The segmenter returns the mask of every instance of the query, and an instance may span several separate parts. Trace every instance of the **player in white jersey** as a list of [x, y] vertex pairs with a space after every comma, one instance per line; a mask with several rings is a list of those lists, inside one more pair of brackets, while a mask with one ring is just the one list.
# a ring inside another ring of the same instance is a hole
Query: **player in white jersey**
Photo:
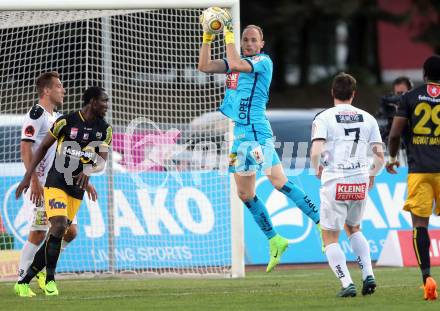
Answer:
[[[54, 111], [62, 105], [65, 92], [57, 72], [48, 72], [41, 75], [36, 82], [36, 86], [39, 97], [39, 103], [32, 107], [25, 117], [22, 129], [20, 148], [21, 148], [21, 157], [27, 170], [31, 162], [33, 154], [49, 131], [55, 121], [61, 114]], [[43, 196], [43, 188], [48, 172], [52, 165], [55, 155], [56, 143], [49, 150], [46, 155], [37, 167], [32, 177], [31, 186], [25, 194], [24, 199], [25, 208], [29, 209], [31, 217], [30, 230], [28, 238], [23, 247], [19, 264], [18, 281], [24, 276], [33, 260], [39, 246], [45, 238], [49, 225], [46, 215]], [[76, 217], [64, 238], [63, 243], [63, 248], [76, 237], [77, 232]], [[45, 281], [44, 271], [37, 276], [38, 284], [43, 288]], [[96, 192], [92, 185], [89, 189], [90, 197], [96, 200]]]
[[[357, 261], [362, 272], [363, 285], [362, 295], [371, 294], [375, 291], [376, 285], [372, 268], [369, 246], [363, 234], [360, 230], [360, 226], [366, 203], [368, 191], [373, 185], [374, 177], [384, 164], [382, 142], [377, 121], [368, 113], [351, 105], [355, 94], [356, 80], [348, 74], [340, 73], [334, 78], [332, 86], [332, 94], [334, 101], [334, 107], [323, 111], [315, 117], [312, 127], [312, 142], [311, 157], [312, 165], [321, 181], [320, 197], [321, 201], [321, 225], [323, 241], [325, 246], [325, 253], [331, 268], [342, 283], [342, 290], [338, 293], [338, 297], [351, 297], [356, 296], [356, 290], [346, 264], [346, 257], [338, 242], [340, 231], [344, 228], [350, 241], [353, 250], [357, 256]], [[367, 155], [372, 149], [374, 160], [372, 166]]]

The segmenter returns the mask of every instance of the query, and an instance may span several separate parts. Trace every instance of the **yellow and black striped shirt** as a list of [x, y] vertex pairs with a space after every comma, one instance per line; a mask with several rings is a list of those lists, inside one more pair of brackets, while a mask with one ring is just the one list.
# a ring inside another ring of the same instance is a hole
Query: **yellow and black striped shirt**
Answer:
[[80, 111], [77, 111], [68, 115], [64, 115], [57, 119], [50, 130], [50, 132], [57, 142], [56, 156], [47, 177], [45, 187], [53, 187], [61, 189], [71, 196], [78, 199], [83, 199], [84, 191], [79, 187], [75, 183], [74, 177], [83, 171], [85, 165], [91, 164], [92, 165], [96, 164], [98, 151], [107, 151], [112, 141], [112, 127], [103, 119], [97, 118], [92, 123], [85, 120]]

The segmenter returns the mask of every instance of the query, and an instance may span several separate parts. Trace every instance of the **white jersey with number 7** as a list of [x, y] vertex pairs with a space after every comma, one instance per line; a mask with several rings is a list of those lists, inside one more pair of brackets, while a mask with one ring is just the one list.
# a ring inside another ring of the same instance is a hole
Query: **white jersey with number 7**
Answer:
[[324, 167], [321, 179], [322, 183], [334, 179], [357, 175], [369, 175], [370, 160], [367, 156], [372, 143], [382, 143], [379, 128], [377, 122], [374, 117], [364, 110], [355, 107], [349, 104], [339, 104], [316, 115], [312, 127], [312, 141], [320, 139], [325, 139], [324, 150], [321, 156], [321, 162]]

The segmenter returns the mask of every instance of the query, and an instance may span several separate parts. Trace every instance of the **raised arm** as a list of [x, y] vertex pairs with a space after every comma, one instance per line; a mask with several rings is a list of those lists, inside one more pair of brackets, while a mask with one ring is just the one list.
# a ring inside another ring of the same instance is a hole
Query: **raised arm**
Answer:
[[226, 53], [228, 65], [230, 71], [247, 72], [252, 72], [253, 68], [251, 64], [247, 61], [242, 59], [241, 58], [236, 48], [233, 29], [232, 18], [225, 23], [224, 30], [224, 36], [226, 47]]
[[205, 10], [200, 17], [200, 23], [203, 29], [203, 39], [199, 54], [198, 70], [205, 73], [223, 73], [227, 72], [228, 68], [224, 60], [219, 59], [211, 60], [211, 44], [215, 38], [215, 34], [209, 32], [204, 22], [204, 18]]

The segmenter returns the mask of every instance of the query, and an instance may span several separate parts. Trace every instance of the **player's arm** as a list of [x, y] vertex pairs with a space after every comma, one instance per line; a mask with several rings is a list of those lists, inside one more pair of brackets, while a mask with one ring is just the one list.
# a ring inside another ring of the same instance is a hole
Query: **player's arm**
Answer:
[[22, 181], [18, 186], [16, 190], [16, 198], [18, 199], [23, 191], [29, 187], [32, 175], [34, 173], [35, 169], [39, 163], [44, 157], [49, 149], [53, 144], [56, 140], [52, 133], [50, 131], [44, 139], [33, 155], [30, 165], [27, 169]]
[[230, 21], [225, 23], [224, 30], [224, 38], [226, 46], [226, 52], [228, 67], [229, 71], [248, 72], [253, 72], [253, 67], [249, 61], [241, 58], [236, 48], [235, 43], [234, 34], [232, 24], [232, 18]]
[[[22, 140], [20, 143], [20, 148], [21, 158], [24, 164], [26, 170], [30, 169], [33, 156], [32, 147], [34, 142], [27, 140]], [[43, 194], [43, 188], [39, 181], [38, 177], [35, 171], [33, 171], [31, 177], [31, 192], [30, 199], [33, 203], [38, 204], [42, 200]]]
[[405, 128], [408, 123], [408, 119], [412, 116], [412, 105], [410, 104], [408, 94], [404, 94], [401, 98], [400, 102], [399, 102], [396, 114], [393, 120], [389, 135], [388, 146], [389, 158], [386, 164], [386, 169], [389, 173], [396, 174], [397, 172], [394, 168], [394, 166], [399, 167], [400, 164], [397, 158], [397, 156], [400, 146], [400, 139], [403, 132]]
[[[80, 187], [82, 189], [87, 191], [90, 198], [90, 194], [89, 190], [91, 190], [89, 186], [89, 180], [91, 175], [97, 174], [101, 172], [105, 169], [108, 156], [108, 148], [107, 151], [102, 151], [97, 152], [96, 162], [93, 164], [85, 165], [83, 171], [78, 174], [79, 175], [74, 176], [76, 185]], [[100, 148], [103, 149], [105, 148]]]
[[370, 178], [369, 183], [369, 189], [371, 190], [374, 184], [374, 183], [375, 176], [377, 176], [383, 167], [384, 163], [384, 153], [383, 144], [381, 143], [372, 143], [371, 145], [373, 156], [373, 163], [370, 169], [369, 174]]
[[199, 53], [198, 70], [205, 73], [226, 73], [228, 70], [226, 63], [222, 59], [211, 60], [211, 43], [215, 38], [215, 34], [209, 32], [204, 22], [203, 23], [203, 18], [204, 12], [200, 17], [200, 23], [203, 28], [203, 39], [201, 47]]
[[397, 116], [394, 117], [389, 136], [388, 147], [389, 156], [389, 160], [386, 165], [386, 168], [389, 173], [395, 174], [398, 172], [394, 168], [394, 166], [399, 167], [400, 163], [397, 159], [397, 155], [399, 150], [400, 144], [400, 139], [403, 132], [408, 122], [408, 118]]
[[310, 153], [311, 161], [311, 166], [315, 171], [316, 176], [320, 179], [323, 169], [321, 162], [321, 156], [323, 152], [325, 143], [327, 138], [327, 123], [325, 122], [325, 118], [322, 118], [322, 114], [318, 113], [313, 120], [311, 138], [312, 144]]
[[108, 126], [106, 130], [106, 136], [99, 146], [97, 154], [98, 154], [97, 160], [94, 166], [94, 172], [92, 173], [97, 173], [101, 172], [105, 169], [109, 151], [112, 141], [112, 127]]
[[205, 41], [205, 35], [208, 36], [210, 35], [204, 32], [203, 42], [199, 52], [198, 70], [205, 73], [226, 73], [228, 69], [224, 60], [219, 59], [211, 60], [211, 41]]
[[[43, 119], [44, 110], [41, 106], [35, 105], [31, 109], [25, 116], [21, 132], [20, 152], [21, 158], [27, 171], [30, 167], [33, 156], [32, 147], [40, 133], [41, 128], [44, 123], [44, 117]], [[31, 189], [30, 198], [33, 203], [38, 204], [42, 198], [43, 194], [43, 189], [38, 179], [36, 172], [33, 172], [31, 178]]]
[[89, 182], [86, 188], [86, 191], [89, 199], [93, 201], [96, 201], [98, 197], [98, 195], [95, 187]]
[[106, 136], [104, 141], [99, 142], [96, 160], [93, 164], [85, 165], [83, 171], [76, 176], [75, 177], [76, 183], [81, 189], [87, 190], [89, 182], [90, 176], [101, 172], [105, 169], [107, 160], [108, 158], [108, 154], [112, 139], [112, 129], [109, 125], [106, 131]]
[[253, 68], [251, 64], [246, 60], [241, 59], [235, 47], [235, 45], [233, 42], [231, 43], [226, 44], [226, 53], [229, 70], [239, 72], [252, 72]]
[[374, 177], [378, 175], [383, 167], [384, 163], [384, 145], [382, 141], [381, 135], [377, 121], [370, 115], [371, 132], [368, 140], [373, 156], [373, 162], [370, 168], [369, 174], [370, 178], [370, 190], [373, 185], [374, 181]]
[[314, 139], [312, 143], [310, 156], [311, 158], [311, 166], [315, 171], [318, 178], [320, 178], [322, 171], [323, 168], [321, 164], [320, 165], [321, 159], [321, 155], [323, 151], [325, 142], [325, 140], [321, 138], [317, 138], [319, 139]]

